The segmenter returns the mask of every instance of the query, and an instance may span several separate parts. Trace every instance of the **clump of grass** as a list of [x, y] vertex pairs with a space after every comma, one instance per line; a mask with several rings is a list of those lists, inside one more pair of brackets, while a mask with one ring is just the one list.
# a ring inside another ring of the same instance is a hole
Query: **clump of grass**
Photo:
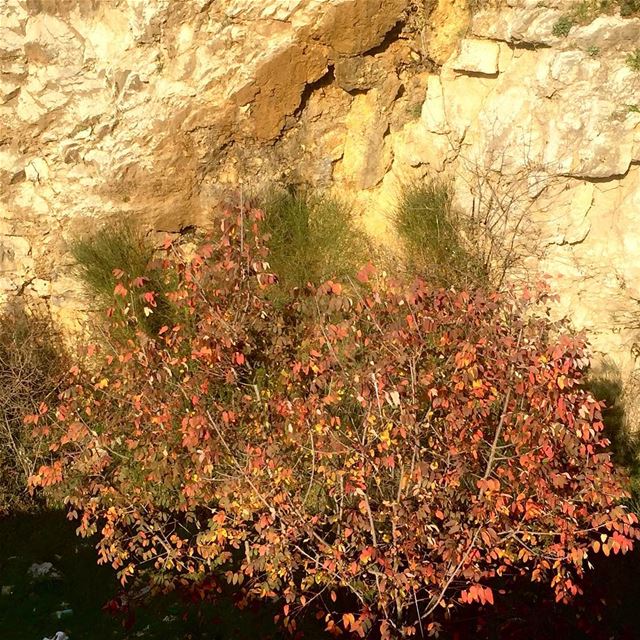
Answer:
[[419, 119], [421, 117], [423, 104], [423, 103], [419, 101], [409, 105], [407, 108], [407, 111], [410, 117], [415, 120]]
[[126, 276], [131, 279], [144, 275], [154, 254], [154, 247], [137, 228], [126, 222], [117, 222], [105, 226], [93, 233], [77, 238], [71, 243], [70, 250], [76, 262], [78, 275], [93, 294], [110, 301], [113, 295], [114, 288], [118, 280], [113, 271], [117, 269], [124, 271]]
[[269, 261], [274, 272], [286, 290], [305, 287], [308, 283], [319, 284], [331, 278], [344, 279], [354, 274], [364, 261], [366, 253], [364, 235], [354, 227], [350, 209], [345, 203], [337, 199], [315, 194], [306, 189], [297, 188], [289, 190], [273, 190], [263, 200], [262, 204], [265, 214], [262, 230], [269, 235], [268, 245], [270, 250]]
[[27, 491], [27, 481], [44, 462], [44, 457], [48, 451], [41, 438], [33, 437], [31, 425], [25, 425], [24, 420], [26, 415], [38, 413], [41, 403], [51, 404], [56, 398], [60, 384], [70, 365], [60, 335], [55, 329], [50, 315], [44, 306], [28, 303], [19, 299], [0, 313], [0, 513], [28, 509], [34, 505]]
[[[124, 308], [128, 307], [127, 319], [123, 324], [126, 333], [135, 332], [137, 325], [150, 335], [155, 335], [162, 326], [175, 324], [177, 320], [174, 306], [165, 295], [172, 288], [164, 271], [153, 267], [155, 248], [151, 240], [130, 222], [121, 221], [106, 225], [93, 233], [75, 239], [69, 247], [76, 264], [76, 273], [98, 305], [104, 308], [113, 308], [124, 316]], [[156, 307], [151, 310], [141, 296], [150, 290], [156, 294]], [[128, 294], [125, 300], [115, 295], [114, 291], [119, 282], [128, 287]], [[130, 284], [137, 279], [143, 279], [139, 287], [130, 288]]]
[[487, 273], [481, 259], [470, 252], [465, 245], [462, 228], [462, 219], [455, 210], [453, 204], [453, 189], [451, 183], [432, 178], [423, 184], [415, 184], [406, 188], [402, 194], [395, 215], [394, 222], [399, 235], [404, 244], [410, 269], [430, 278], [435, 284], [447, 286], [487, 283]]
[[604, 402], [604, 408], [602, 412], [604, 427], [604, 433], [610, 442], [610, 451], [616, 465], [624, 467], [629, 474], [631, 498], [629, 502], [630, 506], [636, 513], [640, 511], [640, 434], [634, 427], [632, 418], [628, 414], [627, 407], [634, 399], [637, 394], [637, 383], [632, 380], [628, 381], [625, 389], [619, 369], [613, 364], [607, 361], [595, 370], [588, 379], [586, 386], [598, 401]]
[[624, 17], [629, 17], [640, 14], [640, 0], [619, 0], [618, 4], [620, 8], [620, 15]]
[[626, 61], [627, 65], [634, 71], [640, 71], [640, 48], [636, 48], [632, 53], [628, 54]]
[[567, 37], [571, 30], [574, 25], [574, 21], [572, 17], [565, 15], [560, 18], [554, 25], [552, 29], [553, 35], [557, 37]]

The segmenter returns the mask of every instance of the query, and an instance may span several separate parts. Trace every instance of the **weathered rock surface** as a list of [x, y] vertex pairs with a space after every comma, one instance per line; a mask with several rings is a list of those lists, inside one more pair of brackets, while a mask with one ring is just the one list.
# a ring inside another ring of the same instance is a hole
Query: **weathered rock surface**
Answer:
[[564, 1], [548, 7], [522, 0], [513, 0], [507, 7], [485, 9], [473, 16], [469, 32], [436, 72], [429, 74], [421, 116], [388, 137], [394, 156], [389, 172], [364, 202], [391, 204], [402, 183], [426, 172], [454, 176], [459, 205], [466, 211], [480, 211], [487, 206], [505, 210], [504, 215], [518, 222], [521, 236], [516, 245], [529, 278], [548, 273], [561, 300], [558, 312], [565, 312], [577, 326], [587, 328], [596, 349], [612, 356], [628, 371], [634, 366], [631, 351], [637, 350], [640, 280], [634, 252], [640, 247], [639, 110], [640, 74], [625, 62], [640, 42], [640, 19], [601, 15], [590, 24], [573, 27], [566, 39], [553, 35], [553, 26], [573, 5]]
[[[322, 79], [340, 61], [379, 46], [400, 19], [407, 0], [272, 0], [244, 0], [216, 2], [201, 0], [97, 3], [81, 0], [6, 0], [0, 4], [0, 290], [18, 292], [28, 284], [51, 295], [52, 302], [64, 302], [65, 271], [59, 267], [66, 236], [87, 218], [133, 217], [160, 230], [176, 230], [191, 224], [206, 224], [215, 201], [217, 182], [235, 183], [243, 171], [224, 161], [231, 150], [274, 144], [292, 124], [312, 84]], [[56, 279], [49, 288], [39, 281]], [[344, 140], [326, 140], [334, 147]], [[242, 161], [242, 150], [231, 154]]]
[[486, 40], [469, 38], [465, 38], [460, 43], [459, 53], [451, 63], [451, 67], [456, 71], [467, 73], [474, 73], [492, 76], [498, 74], [498, 64], [500, 48], [497, 42]]
[[384, 243], [390, 242], [389, 214], [404, 184], [434, 173], [454, 177], [460, 206], [491, 216], [497, 202], [528, 232], [516, 243], [529, 276], [549, 272], [567, 314], [590, 331], [596, 347], [631, 367], [638, 329], [640, 225], [640, 74], [626, 63], [640, 42], [640, 19], [601, 14], [588, 24], [574, 25], [565, 38], [554, 34], [554, 25], [574, 7], [570, 0], [513, 0], [470, 13], [465, 0], [438, 0], [431, 14], [412, 0], [210, 0], [92, 2], [88, 0], [6, 0], [0, 4], [0, 292], [30, 291], [49, 300], [52, 307], [74, 314], [85, 305], [68, 268], [64, 245], [68, 236], [110, 216], [128, 216], [159, 230], [175, 231], [192, 224], [209, 225], [215, 205], [229, 188], [253, 190], [263, 181], [308, 182], [350, 195], [361, 211], [363, 226]]

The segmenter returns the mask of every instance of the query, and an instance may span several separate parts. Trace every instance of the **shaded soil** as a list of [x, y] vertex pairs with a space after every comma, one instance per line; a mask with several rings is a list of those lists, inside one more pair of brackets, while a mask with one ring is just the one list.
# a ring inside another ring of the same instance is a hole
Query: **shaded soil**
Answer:
[[[73, 525], [59, 512], [46, 512], [33, 515], [14, 516], [0, 521], [0, 639], [5, 640], [43, 640], [62, 630], [72, 640], [127, 640], [135, 638], [154, 640], [278, 640], [291, 637], [279, 631], [272, 622], [273, 611], [264, 606], [242, 611], [236, 609], [230, 599], [224, 599], [215, 605], [191, 605], [175, 595], [156, 599], [125, 617], [107, 613], [103, 606], [120, 593], [119, 585], [111, 568], [98, 566], [93, 542], [76, 537]], [[468, 608], [458, 611], [440, 638], [458, 640], [640, 640], [640, 550], [631, 555], [599, 558], [585, 585], [585, 595], [571, 607], [556, 605], [549, 597], [549, 589], [523, 582], [509, 598], [496, 598], [496, 606], [484, 609]], [[34, 581], [28, 574], [33, 563], [50, 562], [63, 577], [57, 580]], [[318, 629], [306, 630], [305, 640], [330, 638]]]
[[[119, 586], [112, 569], [96, 564], [96, 554], [93, 541], [77, 538], [74, 526], [59, 512], [46, 512], [33, 515], [22, 515], [0, 520], [0, 588], [4, 587], [0, 596], [0, 637], [4, 640], [40, 640], [53, 637], [58, 630], [66, 633], [71, 640], [122, 640], [132, 638], [174, 640], [191, 638], [205, 640], [259, 640], [270, 638], [277, 640], [282, 637], [272, 622], [272, 612], [262, 609], [238, 611], [229, 600], [220, 602], [215, 606], [190, 606], [175, 596], [154, 600], [149, 605], [136, 610], [128, 617], [115, 617], [103, 610], [104, 605], [119, 594]], [[63, 577], [58, 580], [45, 579], [36, 582], [28, 575], [32, 564], [50, 562]]]

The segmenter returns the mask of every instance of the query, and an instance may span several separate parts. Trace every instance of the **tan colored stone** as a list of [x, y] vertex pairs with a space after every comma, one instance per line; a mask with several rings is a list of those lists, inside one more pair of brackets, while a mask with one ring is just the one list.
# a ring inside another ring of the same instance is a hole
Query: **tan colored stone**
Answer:
[[354, 57], [342, 58], [336, 61], [334, 68], [336, 83], [347, 92], [367, 90], [381, 83], [385, 74], [385, 70], [380, 66], [375, 64], [375, 59], [371, 57], [355, 56]]
[[457, 49], [459, 41], [464, 35], [469, 25], [470, 17], [470, 12], [467, 0], [437, 0], [436, 7], [426, 19], [423, 31], [424, 35], [423, 39], [426, 49], [425, 54], [436, 63], [441, 65], [445, 63]]
[[35, 278], [30, 281], [28, 288], [30, 292], [34, 295], [39, 298], [48, 298], [51, 296], [52, 290], [51, 282], [40, 278]]
[[326, 44], [335, 54], [349, 56], [369, 51], [382, 43], [386, 35], [400, 22], [403, 12], [409, 4], [408, 0], [350, 0], [346, 2], [336, 2], [328, 3], [321, 19], [313, 31], [314, 35], [322, 44]]
[[286, 116], [293, 114], [300, 104], [302, 94], [306, 86], [322, 77], [328, 71], [326, 52], [320, 48], [295, 45], [275, 56], [260, 68], [259, 73], [247, 95], [253, 95], [251, 102], [251, 113], [255, 136], [259, 139], [268, 140], [277, 136], [284, 125]]
[[388, 126], [388, 116], [381, 107], [379, 99], [380, 95], [378, 91], [374, 89], [365, 94], [356, 96], [346, 120], [346, 125], [349, 132], [344, 147], [343, 159], [340, 165], [339, 179], [352, 188], [359, 190], [369, 189], [377, 185], [383, 178], [391, 163], [391, 149], [385, 142], [385, 136]]
[[0, 24], [0, 61], [4, 62], [21, 58], [24, 50], [24, 43], [22, 38], [17, 32]]
[[452, 61], [448, 63], [454, 70], [466, 73], [470, 73], [488, 75], [497, 75], [499, 68], [498, 63], [500, 52], [500, 48], [497, 42], [472, 38], [466, 38], [461, 41], [459, 52]]
[[442, 88], [447, 126], [451, 136], [459, 143], [465, 137], [468, 130], [474, 126], [479, 115], [483, 110], [486, 98], [495, 90], [495, 82], [494, 78], [474, 77], [452, 73], [447, 69], [443, 69], [440, 78]]
[[474, 13], [471, 22], [471, 33], [480, 37], [514, 43], [525, 43], [535, 45], [548, 45], [563, 40], [553, 34], [553, 27], [565, 13], [566, 9], [547, 8], [536, 3], [532, 6], [498, 7], [491, 7]]
[[426, 98], [421, 111], [421, 119], [426, 129], [432, 133], [441, 134], [447, 134], [450, 130], [446, 117], [444, 95], [441, 81], [439, 76], [432, 75], [428, 77], [427, 86]]
[[25, 173], [26, 179], [35, 182], [47, 181], [49, 177], [49, 169], [45, 159], [43, 158], [34, 158], [25, 166]]
[[399, 164], [415, 168], [422, 165], [431, 172], [443, 172], [446, 163], [454, 152], [454, 148], [448, 136], [435, 134], [427, 129], [420, 121], [406, 126], [396, 139], [394, 156]]
[[33, 269], [33, 261], [31, 257], [31, 247], [30, 243], [26, 238], [17, 236], [0, 236], [0, 273], [18, 278], [23, 277]]
[[592, 48], [609, 51], [613, 50], [624, 51], [631, 51], [637, 45], [640, 32], [640, 18], [633, 18], [610, 15], [603, 15], [598, 17], [589, 24], [583, 26], [578, 25], [573, 28], [571, 34], [572, 45], [577, 46], [585, 50]]

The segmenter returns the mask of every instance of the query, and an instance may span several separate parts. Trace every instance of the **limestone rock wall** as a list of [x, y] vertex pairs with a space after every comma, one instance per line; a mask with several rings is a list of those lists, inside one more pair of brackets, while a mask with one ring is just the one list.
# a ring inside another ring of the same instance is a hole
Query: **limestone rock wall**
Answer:
[[[459, 206], [483, 220], [503, 220], [497, 228], [515, 241], [513, 251], [521, 254], [521, 270], [529, 279], [547, 274], [560, 299], [557, 311], [571, 317], [577, 327], [586, 328], [596, 349], [614, 358], [626, 372], [633, 369], [639, 341], [640, 296], [640, 72], [628, 61], [640, 45], [640, 18], [602, 15], [587, 24], [574, 26], [567, 36], [554, 36], [554, 25], [576, 5], [567, 2], [547, 3], [513, 0], [507, 5], [481, 10], [473, 15], [464, 36], [437, 71], [428, 75], [426, 95], [419, 117], [388, 138], [393, 159], [390, 168], [374, 191], [367, 194], [366, 201], [391, 206], [400, 186], [408, 177], [444, 173], [454, 177]], [[518, 226], [518, 235], [513, 234], [513, 223]]]
[[443, 174], [454, 179], [459, 206], [485, 221], [497, 219], [506, 239], [518, 227], [514, 248], [521, 258], [518, 268], [530, 278], [546, 272], [561, 297], [559, 312], [567, 312], [578, 326], [587, 328], [597, 349], [614, 356], [626, 369], [633, 369], [640, 314], [640, 74], [627, 61], [640, 45], [640, 19], [613, 14], [594, 17], [560, 36], [554, 26], [575, 7], [571, 0], [488, 0], [471, 13], [464, 0], [60, 0], [4, 0], [0, 5], [0, 292], [7, 295], [30, 290], [49, 299], [53, 308], [72, 313], [84, 304], [70, 273], [64, 246], [69, 236], [111, 216], [128, 216], [156, 230], [176, 231], [189, 225], [210, 225], [216, 206], [231, 190], [256, 190], [266, 181], [314, 184], [352, 198], [363, 226], [382, 244], [394, 244], [389, 217], [403, 184], [431, 175]]
[[406, 0], [141, 0], [1, 0], [0, 5], [0, 290], [5, 296], [28, 289], [49, 297], [54, 308], [82, 308], [76, 285], [69, 277], [65, 246], [68, 236], [111, 216], [127, 216], [155, 229], [174, 231], [193, 224], [207, 224], [223, 187], [235, 184], [246, 171], [225, 159], [232, 148], [253, 157], [251, 170], [258, 171], [259, 148], [269, 149], [296, 117], [308, 87], [325, 76], [337, 61], [377, 47], [400, 19]]

